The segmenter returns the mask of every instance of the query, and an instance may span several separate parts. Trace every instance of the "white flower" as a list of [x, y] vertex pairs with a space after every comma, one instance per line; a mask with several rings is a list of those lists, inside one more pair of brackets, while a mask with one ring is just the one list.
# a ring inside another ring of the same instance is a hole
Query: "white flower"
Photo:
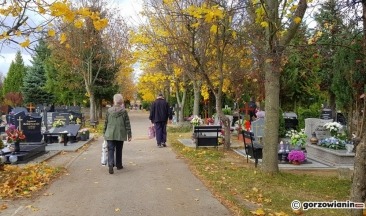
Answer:
[[203, 122], [203, 120], [199, 117], [196, 115], [195, 115], [190, 122], [192, 124], [196, 126], [201, 125]]

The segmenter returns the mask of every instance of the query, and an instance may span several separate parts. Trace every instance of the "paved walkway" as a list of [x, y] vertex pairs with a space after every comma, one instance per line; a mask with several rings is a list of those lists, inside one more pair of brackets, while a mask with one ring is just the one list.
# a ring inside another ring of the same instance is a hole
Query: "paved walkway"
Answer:
[[67, 167], [67, 173], [50, 185], [40, 196], [33, 199], [26, 199], [11, 201], [2, 200], [0, 203], [7, 203], [8, 209], [0, 211], [0, 215], [19, 216], [90, 216], [131, 215], [158, 216], [215, 215], [231, 215], [230, 211], [217, 200], [203, 184], [200, 180], [191, 173], [186, 163], [175, 154], [169, 146], [165, 148], [157, 148], [154, 139], [147, 140], [148, 114], [141, 111], [130, 111], [130, 115], [133, 134], [133, 141], [125, 143], [123, 151], [123, 161], [124, 169], [115, 171], [113, 175], [109, 174], [107, 167], [103, 167], [100, 162], [102, 138], [98, 138], [84, 151], [65, 153], [54, 156], [49, 162], [63, 164]]

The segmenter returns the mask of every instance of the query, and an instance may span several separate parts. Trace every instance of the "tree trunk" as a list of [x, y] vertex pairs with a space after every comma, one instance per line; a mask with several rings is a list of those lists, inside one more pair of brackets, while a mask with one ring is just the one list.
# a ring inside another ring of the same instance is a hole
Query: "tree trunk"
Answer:
[[[365, 203], [366, 197], [366, 164], [365, 160], [366, 156], [366, 147], [365, 143], [366, 139], [364, 138], [361, 143], [358, 144], [355, 157], [353, 179], [351, 191], [351, 200], [354, 202], [360, 202]], [[362, 216], [363, 214], [363, 209], [352, 209], [351, 212], [352, 212], [352, 216]]]
[[224, 142], [223, 146], [225, 150], [229, 150], [230, 148], [231, 141], [230, 138], [230, 132], [231, 134], [230, 127], [230, 120], [222, 111], [222, 98], [221, 93], [217, 94], [213, 94], [215, 95], [216, 103], [216, 108], [219, 119], [222, 121], [222, 125], [224, 130]]
[[199, 116], [199, 109], [200, 95], [201, 85], [197, 82], [193, 82], [194, 94], [194, 100], [193, 111], [193, 115], [195, 115]]
[[269, 173], [276, 173], [279, 171], [278, 164], [278, 144], [279, 112], [279, 98], [280, 84], [279, 63], [280, 59], [273, 54], [269, 59], [272, 61], [266, 61], [265, 66], [265, 108], [266, 112], [265, 121], [264, 133], [265, 133], [264, 139], [263, 156], [263, 162], [262, 171]]
[[93, 92], [90, 92], [90, 98], [89, 96], [90, 102], [90, 121], [93, 122], [98, 120], [96, 116], [96, 106], [94, 94]]

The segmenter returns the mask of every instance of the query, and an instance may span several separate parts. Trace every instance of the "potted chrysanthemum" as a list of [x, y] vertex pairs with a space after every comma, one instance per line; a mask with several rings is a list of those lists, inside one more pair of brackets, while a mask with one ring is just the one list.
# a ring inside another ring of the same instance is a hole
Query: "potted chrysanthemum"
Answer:
[[293, 150], [289, 152], [288, 157], [289, 162], [291, 162], [293, 164], [298, 165], [304, 162], [306, 158], [304, 152], [300, 150]]

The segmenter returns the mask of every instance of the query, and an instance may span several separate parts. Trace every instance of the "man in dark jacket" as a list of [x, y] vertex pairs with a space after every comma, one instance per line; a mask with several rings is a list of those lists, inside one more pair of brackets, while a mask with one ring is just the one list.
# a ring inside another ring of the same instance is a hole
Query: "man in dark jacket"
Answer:
[[157, 98], [153, 103], [151, 106], [149, 119], [150, 119], [152, 124], [154, 124], [156, 135], [157, 146], [160, 147], [166, 147], [166, 141], [167, 133], [166, 128], [168, 120], [168, 118], [170, 114], [170, 109], [169, 105], [165, 99], [164, 98], [162, 94], [159, 94]]

